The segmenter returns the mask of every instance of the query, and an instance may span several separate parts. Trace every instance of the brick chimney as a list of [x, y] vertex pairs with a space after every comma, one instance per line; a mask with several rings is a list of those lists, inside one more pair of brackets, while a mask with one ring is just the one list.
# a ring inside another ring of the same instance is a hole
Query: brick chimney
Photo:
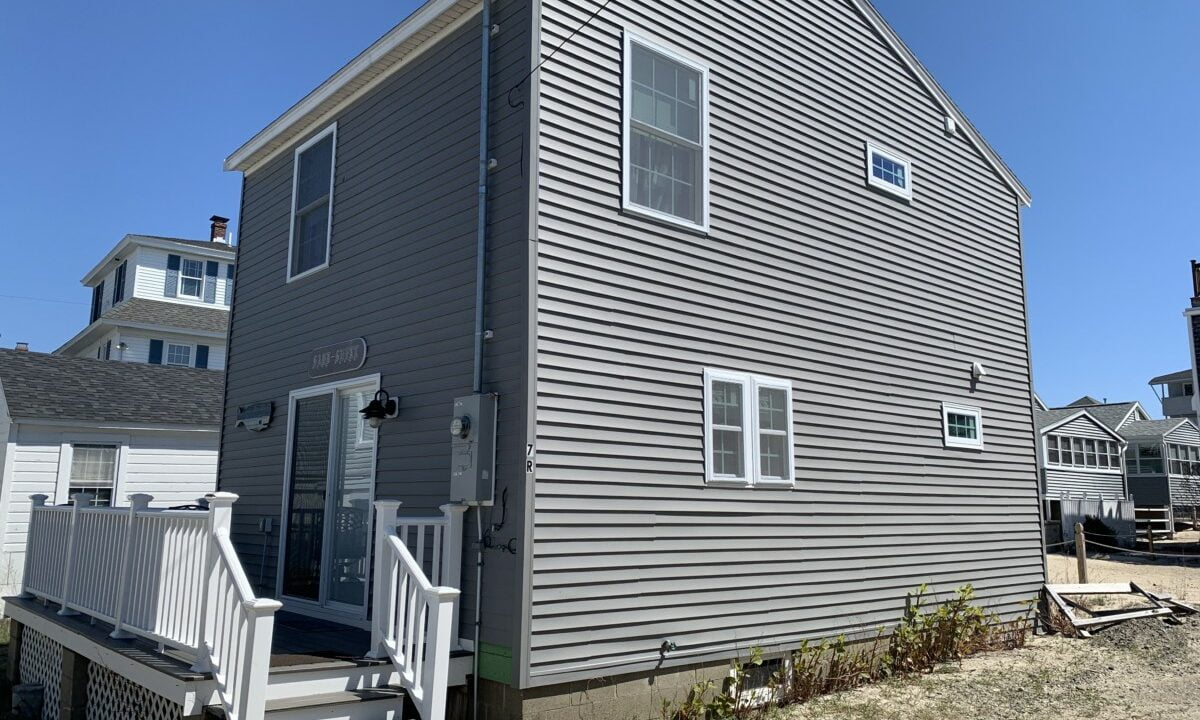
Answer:
[[210, 219], [211, 224], [210, 239], [213, 242], [225, 244], [229, 243], [227, 238], [229, 218], [214, 215]]

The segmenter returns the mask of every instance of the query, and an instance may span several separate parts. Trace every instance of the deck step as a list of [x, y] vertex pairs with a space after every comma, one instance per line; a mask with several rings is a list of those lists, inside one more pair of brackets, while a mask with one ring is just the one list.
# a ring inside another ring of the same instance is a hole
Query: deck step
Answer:
[[[306, 695], [308, 696], [267, 700], [265, 720], [401, 720], [410, 714], [405, 712], [405, 693], [401, 688], [383, 687]], [[204, 720], [226, 720], [227, 716], [223, 709], [214, 706], [205, 708]]]

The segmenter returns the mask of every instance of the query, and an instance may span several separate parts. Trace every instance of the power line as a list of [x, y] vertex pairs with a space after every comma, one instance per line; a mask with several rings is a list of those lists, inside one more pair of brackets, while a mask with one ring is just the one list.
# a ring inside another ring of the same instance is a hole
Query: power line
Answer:
[[545, 65], [568, 43], [580, 32], [586, 28], [611, 4], [612, 0], [605, 0], [581, 25], [576, 28], [545, 57], [519, 81], [510, 89], [509, 94], [518, 88], [535, 73]]
[[27, 296], [18, 295], [0, 294], [0, 298], [42, 302], [75, 305], [87, 305], [88, 303], [84, 302]]

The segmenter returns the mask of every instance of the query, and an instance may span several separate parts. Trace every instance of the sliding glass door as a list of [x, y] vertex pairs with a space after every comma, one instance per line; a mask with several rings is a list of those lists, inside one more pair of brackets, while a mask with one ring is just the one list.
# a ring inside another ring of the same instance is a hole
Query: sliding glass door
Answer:
[[293, 393], [288, 480], [285, 496], [282, 583], [282, 595], [309, 609], [322, 609], [336, 615], [365, 616], [370, 566], [370, 525], [375, 469], [376, 432], [363, 421], [359, 411], [373, 395], [376, 383], [338, 386]]

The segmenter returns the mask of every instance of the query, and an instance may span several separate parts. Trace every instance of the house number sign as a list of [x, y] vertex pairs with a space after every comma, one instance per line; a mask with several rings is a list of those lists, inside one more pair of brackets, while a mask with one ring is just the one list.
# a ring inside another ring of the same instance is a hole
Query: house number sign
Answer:
[[310, 362], [309, 373], [310, 378], [317, 378], [357, 370], [364, 365], [367, 354], [367, 345], [364, 338], [356, 338], [331, 345], [312, 350]]

